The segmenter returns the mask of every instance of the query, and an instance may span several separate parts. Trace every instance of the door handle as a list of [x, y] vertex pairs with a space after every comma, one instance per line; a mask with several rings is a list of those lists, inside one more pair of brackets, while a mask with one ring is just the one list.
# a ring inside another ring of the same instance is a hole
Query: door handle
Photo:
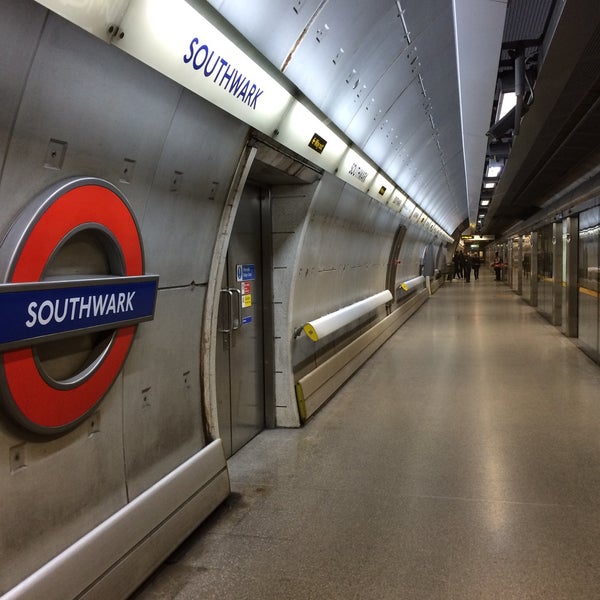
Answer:
[[[241, 291], [237, 288], [231, 288], [228, 290], [232, 293], [232, 308], [231, 313], [232, 331], [240, 330], [241, 324]], [[235, 302], [237, 310], [237, 315], [234, 315], [233, 308], [234, 301], [233, 298], [234, 295], [237, 295], [237, 302]]]
[[227, 310], [219, 311], [222, 316], [224, 321], [226, 314], [227, 321], [222, 328], [220, 325], [218, 328], [218, 332], [223, 333], [231, 333], [233, 328], [232, 327], [232, 316], [233, 294], [231, 289], [222, 289], [220, 293], [221, 300], [223, 298], [223, 294], [227, 296], [226, 302], [228, 303]]

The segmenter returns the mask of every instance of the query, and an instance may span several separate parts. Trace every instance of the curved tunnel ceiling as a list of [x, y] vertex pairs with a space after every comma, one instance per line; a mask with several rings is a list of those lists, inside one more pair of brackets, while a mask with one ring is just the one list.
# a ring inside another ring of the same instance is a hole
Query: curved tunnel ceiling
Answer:
[[[476, 186], [480, 186], [491, 102], [487, 101], [482, 115], [461, 115], [453, 3], [468, 5], [475, 0], [375, 0], [350, 2], [341, 0], [208, 0], [211, 4], [343, 132], [375, 162], [448, 232], [453, 231], [470, 216], [466, 182], [473, 164]], [[498, 41], [489, 38], [489, 31], [479, 37], [477, 54], [473, 53], [468, 40], [463, 46], [462, 71], [471, 73], [470, 62], [476, 60], [491, 72], [489, 96], [493, 96], [503, 23], [495, 10], [493, 24], [499, 30]], [[481, 136], [481, 144], [467, 143], [467, 156], [463, 150], [463, 130], [465, 126], [469, 136]], [[466, 24], [463, 29], [477, 30], [479, 24], [475, 21]], [[484, 4], [506, 4], [490, 0]]]

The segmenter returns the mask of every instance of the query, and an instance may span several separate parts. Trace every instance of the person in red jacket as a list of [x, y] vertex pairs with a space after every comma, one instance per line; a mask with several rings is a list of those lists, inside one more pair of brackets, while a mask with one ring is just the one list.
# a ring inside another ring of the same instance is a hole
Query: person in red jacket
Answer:
[[501, 281], [502, 277], [502, 268], [503, 266], [501, 258], [499, 256], [498, 252], [496, 252], [493, 264], [493, 267], [495, 271], [495, 280], [497, 281]]

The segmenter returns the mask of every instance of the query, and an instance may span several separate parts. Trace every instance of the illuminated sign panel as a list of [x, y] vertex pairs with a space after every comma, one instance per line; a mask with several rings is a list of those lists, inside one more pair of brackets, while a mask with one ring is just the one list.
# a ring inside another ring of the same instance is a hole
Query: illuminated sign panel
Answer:
[[355, 187], [364, 191], [368, 190], [376, 174], [375, 170], [371, 165], [366, 162], [364, 158], [351, 148], [349, 148], [341, 163], [337, 173], [338, 177]]
[[183, 62], [187, 64], [191, 63], [191, 67], [200, 74], [232, 95], [236, 99], [256, 110], [258, 102], [264, 91], [246, 75], [224, 58], [218, 55], [205, 44], [200, 45], [200, 41], [196, 36], [190, 43], [189, 52], [183, 56]]
[[492, 241], [496, 238], [495, 237], [494, 235], [461, 235], [461, 239], [463, 240], [472, 241]]
[[119, 23], [129, 4], [129, 0], [87, 0], [83, 1], [65, 0], [37, 0], [37, 2], [83, 28], [87, 31], [108, 42], [112, 34], [109, 30], [110, 26]]
[[377, 173], [369, 189], [369, 196], [375, 199], [382, 204], [387, 205], [395, 188], [391, 182], [385, 176], [380, 173]]
[[411, 216], [415, 208], [415, 204], [409, 199], [408, 198], [402, 207], [402, 209], [401, 213], [404, 217], [408, 218]]
[[[294, 101], [278, 126], [276, 136], [277, 141], [310, 160], [312, 162], [331, 173], [335, 172], [347, 147], [345, 142], [328, 127], [322, 123], [320, 119], [299, 102]], [[325, 142], [320, 153], [318, 147]]]
[[389, 207], [395, 209], [393, 210], [400, 211], [402, 208], [404, 203], [407, 199], [405, 195], [396, 188], [391, 195], [391, 198], [388, 203]]
[[308, 146], [314, 150], [321, 155], [325, 148], [327, 141], [315, 133], [308, 144]]
[[132, 0], [121, 23], [122, 39], [118, 36], [113, 42], [116, 46], [168, 76], [182, 85], [263, 132], [272, 135], [292, 99], [290, 95], [280, 84], [205, 18], [183, 0]]

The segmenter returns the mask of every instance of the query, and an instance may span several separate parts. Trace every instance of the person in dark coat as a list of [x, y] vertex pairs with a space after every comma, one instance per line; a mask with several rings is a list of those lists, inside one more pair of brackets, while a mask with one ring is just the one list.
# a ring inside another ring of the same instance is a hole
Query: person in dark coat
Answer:
[[466, 253], [463, 257], [463, 270], [465, 282], [470, 282], [471, 267], [472, 265], [471, 261], [471, 257], [469, 253]]
[[472, 258], [471, 262], [472, 262], [473, 273], [475, 280], [479, 280], [480, 259], [478, 253], [475, 253]]
[[462, 278], [462, 266], [460, 257], [459, 253], [455, 253], [453, 257], [454, 268], [454, 272], [457, 278]]
[[469, 253], [463, 253], [463, 251], [459, 251], [459, 259], [462, 275], [464, 279], [465, 276], [465, 269], [466, 257]]

